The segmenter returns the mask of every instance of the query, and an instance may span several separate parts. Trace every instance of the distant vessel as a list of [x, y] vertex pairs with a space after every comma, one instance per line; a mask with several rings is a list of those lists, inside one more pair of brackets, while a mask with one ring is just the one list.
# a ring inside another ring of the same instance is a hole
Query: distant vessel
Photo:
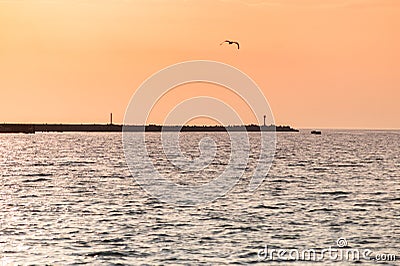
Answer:
[[311, 130], [311, 134], [317, 135], [321, 135], [322, 133], [322, 132], [317, 130], [313, 130], [312, 132]]

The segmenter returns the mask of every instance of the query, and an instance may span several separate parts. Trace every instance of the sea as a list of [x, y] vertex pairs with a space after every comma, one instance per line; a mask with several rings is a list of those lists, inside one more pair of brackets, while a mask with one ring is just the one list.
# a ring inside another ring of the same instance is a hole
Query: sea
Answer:
[[[374, 265], [378, 263], [386, 265], [400, 265], [400, 131], [352, 130], [322, 130], [322, 135], [312, 135], [309, 130], [302, 130], [298, 133], [276, 133], [276, 154], [262, 184], [254, 191], [249, 191], [247, 185], [258, 156], [251, 156], [244, 174], [233, 188], [212, 201], [192, 206], [172, 204], [161, 200], [140, 185], [135, 174], [131, 174], [124, 152], [121, 133], [66, 133], [0, 134], [0, 265], [233, 265], [263, 264], [274, 265]], [[231, 152], [228, 148], [230, 140], [226, 133], [189, 133], [181, 133], [182, 152], [193, 157], [198, 156], [199, 141], [204, 137], [212, 138], [220, 149], [210, 170], [197, 174], [189, 171], [180, 176], [165, 157], [157, 153], [152, 158], [158, 170], [178, 179], [181, 184], [209, 182], [225, 168]], [[146, 141], [149, 149], [158, 149], [160, 133], [146, 133]]]

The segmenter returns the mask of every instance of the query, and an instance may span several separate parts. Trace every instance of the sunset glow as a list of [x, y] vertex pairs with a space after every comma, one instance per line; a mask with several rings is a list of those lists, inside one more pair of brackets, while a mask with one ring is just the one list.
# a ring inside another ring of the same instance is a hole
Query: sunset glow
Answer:
[[[168, 65], [190, 60], [212, 60], [227, 63], [245, 72], [260, 86], [271, 106], [277, 124], [289, 124], [295, 127], [346, 128], [400, 128], [400, 48], [400, 1], [394, 0], [228, 0], [208, 0], [202, 1], [186, 0], [112, 0], [0, 1], [0, 122], [106, 123], [112, 111], [115, 123], [122, 123], [126, 107], [133, 93], [146, 78]], [[211, 85], [193, 84], [178, 88], [159, 102], [158, 111], [151, 114], [150, 122], [161, 123], [168, 111], [178, 102], [190, 97], [201, 95], [218, 97], [240, 109], [247, 123], [255, 120], [241, 102], [223, 88], [217, 89]], [[241, 49], [228, 45], [218, 45], [226, 39], [239, 40]], [[201, 120], [197, 123], [213, 123], [213, 120]]]

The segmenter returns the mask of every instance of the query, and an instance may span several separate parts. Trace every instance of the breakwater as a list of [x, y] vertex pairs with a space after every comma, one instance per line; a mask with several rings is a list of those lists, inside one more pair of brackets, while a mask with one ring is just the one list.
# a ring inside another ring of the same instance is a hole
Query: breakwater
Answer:
[[253, 132], [266, 131], [289, 132], [298, 132], [298, 130], [290, 127], [291, 126], [277, 126], [271, 125], [267, 126], [251, 125], [247, 125], [239, 126], [241, 125], [223, 126], [192, 126], [188, 125], [182, 126], [172, 126], [150, 125], [141, 126], [139, 125], [129, 125], [107, 124], [0, 124], [0, 133], [23, 133], [32, 134], [38, 132], [120, 132], [124, 131], [135, 132], [142, 132], [143, 130], [147, 132], [154, 132], [169, 131], [174, 132], [178, 131], [185, 132], [213, 132], [236, 131], [246, 131]]

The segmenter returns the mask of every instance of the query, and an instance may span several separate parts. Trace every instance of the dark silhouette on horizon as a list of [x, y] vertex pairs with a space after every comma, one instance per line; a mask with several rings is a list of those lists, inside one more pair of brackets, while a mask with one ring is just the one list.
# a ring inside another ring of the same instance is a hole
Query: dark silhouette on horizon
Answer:
[[147, 125], [135, 125], [101, 124], [9, 124], [5, 123], [0, 125], [0, 133], [29, 133], [33, 134], [37, 132], [120, 132], [124, 131], [133, 132], [140, 132], [144, 131], [149, 132], [159, 132], [163, 131], [182, 132], [209, 132], [240, 131], [256, 132], [263, 131], [292, 132], [297, 132], [299, 131], [288, 126], [282, 126], [268, 125], [262, 126], [253, 124], [247, 125], [237, 125], [221, 126], [223, 125], [214, 126], [202, 125], [204, 126], [194, 125], [196, 126], [186, 125], [182, 126], [176, 125], [157, 125], [153, 124]]
[[322, 132], [318, 130], [315, 130], [311, 131], [311, 134], [317, 135], [321, 135], [322, 133]]
[[236, 41], [225, 40], [225, 41], [220, 44], [221, 45], [225, 43], [228, 43], [229, 45], [236, 44], [238, 49], [240, 49], [240, 44]]

